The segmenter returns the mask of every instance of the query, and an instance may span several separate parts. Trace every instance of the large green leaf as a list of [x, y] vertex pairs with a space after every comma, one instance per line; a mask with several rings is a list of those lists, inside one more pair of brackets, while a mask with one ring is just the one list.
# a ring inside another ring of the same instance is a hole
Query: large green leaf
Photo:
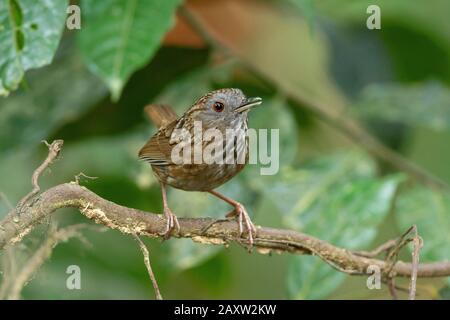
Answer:
[[[374, 176], [374, 165], [366, 158], [359, 154], [350, 152], [320, 159], [300, 169], [283, 169], [279, 181], [266, 188], [267, 196], [276, 199], [275, 203], [284, 218], [284, 223], [287, 227], [301, 230], [339, 246], [351, 249], [365, 248], [375, 239], [377, 228], [388, 212], [397, 186], [401, 180], [401, 176], [394, 176], [378, 179]], [[291, 257], [290, 265], [287, 279], [289, 293], [291, 297], [312, 299], [326, 297], [343, 282], [345, 276], [333, 269], [318, 258]], [[317, 286], [322, 289], [316, 291]]]
[[[396, 217], [401, 228], [405, 230], [413, 225], [417, 226], [419, 235], [424, 239], [424, 245], [420, 252], [420, 260], [426, 262], [449, 261], [450, 257], [450, 232], [450, 195], [445, 192], [440, 192], [420, 186], [418, 186], [401, 193], [396, 203]], [[450, 277], [448, 279], [450, 284]]]
[[181, 0], [116, 0], [90, 1], [84, 0], [82, 4], [83, 18], [83, 26], [80, 33], [79, 42], [81, 50], [90, 69], [104, 80], [112, 92], [113, 99], [118, 99], [125, 84], [133, 72], [146, 64], [157, 50], [164, 35], [172, 25], [174, 13]]
[[10, 150], [22, 147], [33, 148], [42, 140], [48, 138], [49, 134], [69, 121], [73, 121], [88, 110], [97, 101], [106, 94], [106, 88], [84, 68], [78, 56], [70, 53], [72, 46], [68, 45], [51, 66], [31, 72], [28, 78], [29, 89], [14, 93], [2, 102], [0, 122], [0, 145], [3, 155]]
[[[375, 239], [377, 228], [389, 211], [391, 201], [399, 181], [399, 177], [390, 177], [379, 181], [369, 178], [333, 187], [332, 194], [313, 206], [312, 210], [304, 212], [302, 216], [297, 217], [304, 223], [304, 231], [319, 237], [339, 246], [351, 249], [363, 248], [368, 246]], [[288, 274], [288, 284], [289, 294], [296, 298], [305, 298], [312, 299], [325, 297], [337, 288], [345, 278], [344, 274], [335, 270], [316, 257], [310, 257], [306, 259], [302, 257], [293, 257], [290, 266]], [[321, 290], [315, 290], [318, 286]]]
[[446, 129], [450, 129], [450, 90], [445, 86], [436, 82], [430, 82], [423, 84], [406, 85], [396, 84], [376, 84], [368, 86], [363, 92], [354, 109], [355, 112], [365, 118], [378, 119], [418, 126], [427, 127], [438, 130]]
[[62, 32], [66, 16], [67, 0], [45, 0], [37, 1], [15, 0], [0, 0], [0, 95], [8, 95], [9, 91], [16, 90], [26, 70], [43, 66], [50, 63], [58, 45]]
[[374, 174], [374, 164], [370, 159], [359, 153], [353, 152], [333, 154], [315, 160], [297, 169], [290, 167], [283, 168], [276, 181], [265, 188], [266, 195], [271, 199], [278, 199], [282, 198], [285, 201], [275, 201], [274, 203], [278, 208], [283, 217], [284, 224], [297, 229], [302, 229], [303, 223], [299, 218], [300, 215], [311, 210], [314, 204], [331, 195], [326, 191], [334, 189], [337, 185], [341, 185], [350, 181], [367, 177], [372, 177]]
[[317, 257], [313, 256], [295, 256], [289, 258], [287, 280], [287, 290], [291, 298], [298, 299], [322, 299], [326, 297], [338, 287], [345, 279], [345, 274], [337, 271]]

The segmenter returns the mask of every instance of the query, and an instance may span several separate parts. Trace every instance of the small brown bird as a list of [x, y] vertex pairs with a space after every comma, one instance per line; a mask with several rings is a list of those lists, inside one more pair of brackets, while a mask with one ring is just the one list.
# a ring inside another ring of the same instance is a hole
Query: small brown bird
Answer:
[[[239, 226], [240, 237], [244, 233], [243, 223], [247, 232], [250, 246], [252, 246], [256, 229], [242, 204], [223, 195], [214, 190], [240, 172], [248, 161], [248, 140], [247, 136], [248, 122], [248, 112], [254, 107], [262, 103], [262, 98], [247, 98], [240, 89], [229, 88], [209, 92], [196, 102], [179, 118], [169, 106], [157, 105], [148, 105], [146, 110], [151, 119], [159, 129], [139, 152], [139, 158], [149, 162], [161, 185], [164, 213], [167, 220], [165, 236], [169, 237], [173, 229], [180, 229], [177, 218], [168, 207], [166, 192], [166, 185], [188, 191], [199, 191], [208, 192], [233, 206], [234, 210], [226, 217], [237, 217]], [[188, 150], [181, 162], [177, 154], [177, 149]], [[213, 161], [207, 161], [205, 155], [200, 153], [213, 150], [211, 154]], [[206, 132], [213, 133], [214, 138], [206, 139]], [[228, 139], [230, 133], [235, 133], [234, 137]], [[199, 136], [196, 130], [200, 126], [201, 131]]]

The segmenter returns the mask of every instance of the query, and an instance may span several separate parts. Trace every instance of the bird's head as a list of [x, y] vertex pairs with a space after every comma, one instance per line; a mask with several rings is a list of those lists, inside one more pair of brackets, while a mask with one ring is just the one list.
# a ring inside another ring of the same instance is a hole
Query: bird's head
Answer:
[[217, 126], [221, 124], [227, 127], [231, 126], [241, 120], [246, 120], [249, 111], [262, 103], [262, 99], [258, 97], [251, 98], [247, 98], [240, 89], [232, 88], [226, 88], [213, 91], [208, 93], [199, 99], [193, 106], [190, 111], [192, 117], [203, 122], [204, 126], [208, 127], [213, 126]]

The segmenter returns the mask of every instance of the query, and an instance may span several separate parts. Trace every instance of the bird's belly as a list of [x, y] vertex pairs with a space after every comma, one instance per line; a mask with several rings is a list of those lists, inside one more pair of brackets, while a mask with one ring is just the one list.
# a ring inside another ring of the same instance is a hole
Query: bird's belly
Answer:
[[193, 164], [179, 165], [171, 164], [173, 165], [161, 166], [152, 166], [156, 176], [162, 182], [175, 188], [190, 191], [206, 191], [214, 189], [226, 182], [237, 174], [244, 168], [245, 164]]

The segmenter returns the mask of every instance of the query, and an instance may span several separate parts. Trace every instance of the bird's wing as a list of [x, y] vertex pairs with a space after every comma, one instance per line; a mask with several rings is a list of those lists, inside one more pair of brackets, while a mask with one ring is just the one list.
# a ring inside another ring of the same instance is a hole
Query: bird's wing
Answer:
[[150, 104], [151, 105], [147, 105], [144, 109], [147, 114], [152, 122], [156, 125], [157, 129], [163, 127], [176, 120], [177, 116], [173, 109], [169, 106], [168, 105]]
[[172, 133], [177, 123], [176, 119], [165, 126], [160, 128], [158, 132], [145, 144], [139, 152], [139, 158], [148, 162], [153, 165], [167, 165], [173, 163], [171, 160], [171, 154], [174, 144], [170, 141]]

